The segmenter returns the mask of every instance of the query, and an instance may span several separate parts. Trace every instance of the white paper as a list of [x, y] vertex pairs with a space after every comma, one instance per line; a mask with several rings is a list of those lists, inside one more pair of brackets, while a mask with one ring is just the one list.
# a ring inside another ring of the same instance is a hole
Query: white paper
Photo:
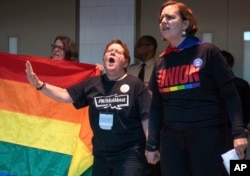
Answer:
[[239, 158], [235, 150], [236, 149], [231, 149], [233, 150], [230, 150], [220, 156], [223, 158], [223, 163], [229, 175], [230, 173], [230, 160], [239, 160]]

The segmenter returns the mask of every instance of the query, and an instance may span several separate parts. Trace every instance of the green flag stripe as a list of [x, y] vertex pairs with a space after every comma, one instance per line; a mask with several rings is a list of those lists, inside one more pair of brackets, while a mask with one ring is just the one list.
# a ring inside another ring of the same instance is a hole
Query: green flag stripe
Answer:
[[[7, 175], [28, 176], [67, 176], [68, 170], [72, 157], [72, 156], [54, 152], [38, 149], [23, 146], [4, 142], [0, 142], [0, 173], [7, 173]], [[18, 165], [14, 163], [19, 163]]]

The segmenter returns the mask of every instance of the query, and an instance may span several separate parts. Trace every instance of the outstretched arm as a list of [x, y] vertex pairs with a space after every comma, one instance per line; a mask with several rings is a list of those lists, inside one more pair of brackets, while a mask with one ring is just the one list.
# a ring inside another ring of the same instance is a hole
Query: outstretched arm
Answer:
[[72, 103], [73, 103], [73, 101], [72, 99], [66, 90], [66, 89], [61, 88], [41, 81], [33, 71], [33, 69], [31, 63], [28, 61], [26, 61], [26, 70], [27, 78], [31, 85], [32, 85], [42, 92], [43, 93], [52, 99], [53, 99], [59, 102]]

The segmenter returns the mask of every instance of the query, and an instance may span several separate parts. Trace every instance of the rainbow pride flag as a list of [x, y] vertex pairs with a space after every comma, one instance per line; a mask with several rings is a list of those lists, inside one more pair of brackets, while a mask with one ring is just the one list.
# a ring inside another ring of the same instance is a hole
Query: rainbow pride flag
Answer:
[[90, 176], [93, 160], [91, 139], [93, 135], [89, 124], [88, 113], [88, 107], [77, 110], [70, 103], [59, 103], [50, 99], [30, 85], [27, 80], [25, 70], [25, 64], [26, 60], [30, 61], [33, 67], [34, 71], [40, 79], [48, 83], [62, 87], [67, 87], [80, 82], [88, 77], [100, 74], [98, 70], [96, 70], [95, 65], [59, 60], [55, 60], [34, 56], [20, 55], [4, 53], [0, 52], [0, 176]]

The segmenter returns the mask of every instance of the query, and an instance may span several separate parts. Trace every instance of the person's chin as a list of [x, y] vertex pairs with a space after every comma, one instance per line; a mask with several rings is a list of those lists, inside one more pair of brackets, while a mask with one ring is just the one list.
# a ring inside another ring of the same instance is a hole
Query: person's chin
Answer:
[[108, 66], [106, 69], [106, 71], [111, 72], [115, 71], [115, 67], [113, 66]]
[[56, 56], [55, 56], [51, 59], [62, 60], [63, 60], [63, 58]]
[[108, 63], [107, 66], [107, 68], [111, 69], [115, 68], [115, 64], [113, 63]]

